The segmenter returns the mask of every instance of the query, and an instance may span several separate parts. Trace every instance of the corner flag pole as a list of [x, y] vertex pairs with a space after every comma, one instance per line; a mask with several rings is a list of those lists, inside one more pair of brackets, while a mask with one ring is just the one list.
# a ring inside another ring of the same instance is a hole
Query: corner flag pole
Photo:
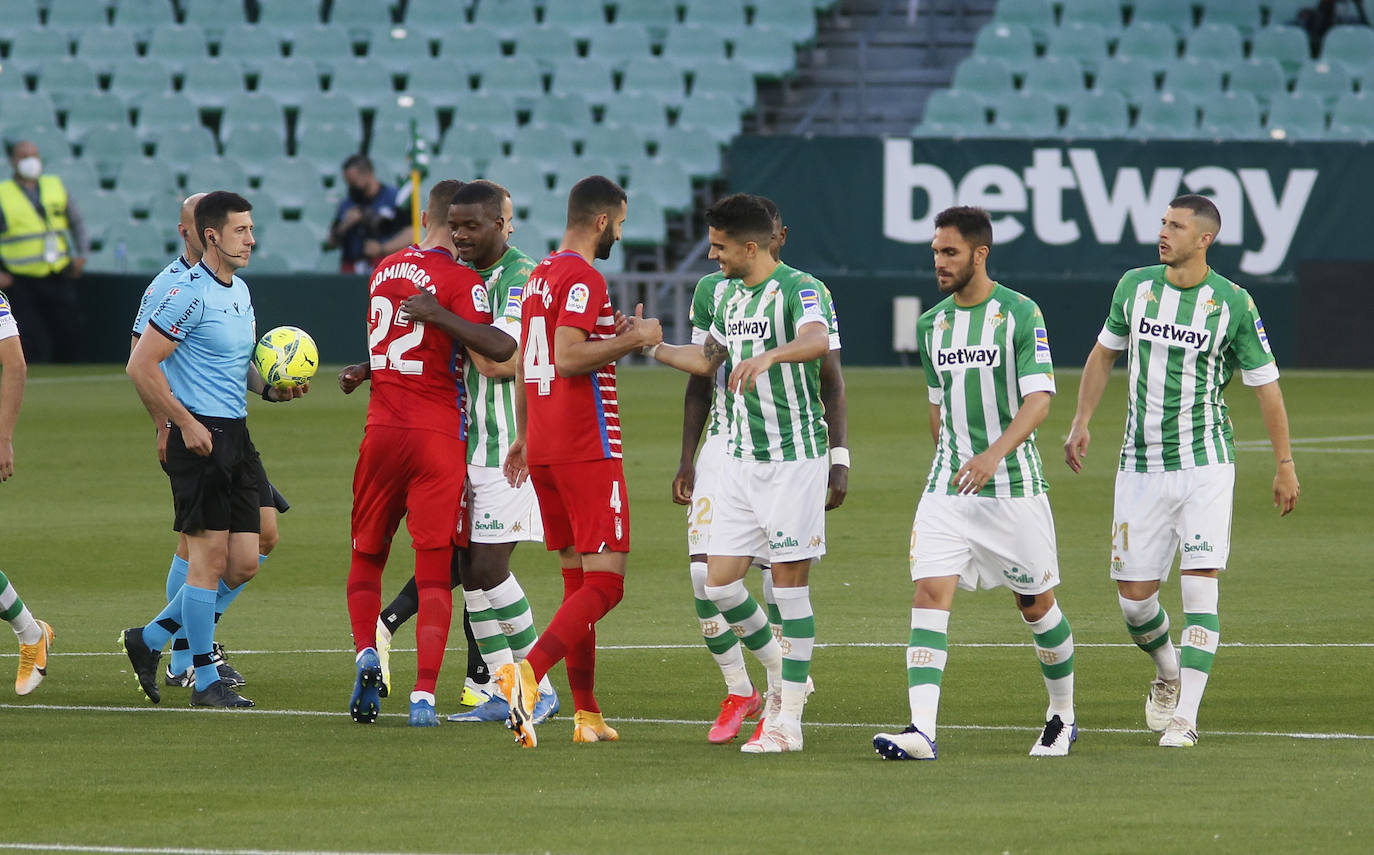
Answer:
[[422, 144], [419, 137], [417, 120], [413, 118], [409, 120], [410, 140], [409, 162], [410, 168], [410, 194], [411, 220], [413, 235], [413, 242], [418, 244], [423, 237], [421, 233], [420, 200], [420, 189], [422, 177]]

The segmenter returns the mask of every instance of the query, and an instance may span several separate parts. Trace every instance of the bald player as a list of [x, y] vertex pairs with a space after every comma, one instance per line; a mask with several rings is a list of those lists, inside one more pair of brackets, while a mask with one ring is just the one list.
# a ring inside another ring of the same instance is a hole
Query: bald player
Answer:
[[[177, 229], [183, 243], [183, 252], [154, 277], [141, 299], [131, 332], [131, 353], [145, 329], [149, 316], [181, 278], [202, 259], [203, 247], [196, 233], [194, 218], [195, 206], [206, 193], [196, 193], [186, 198], [181, 205]], [[259, 481], [266, 486], [261, 497], [261, 531], [259, 537], [259, 565], [278, 543], [277, 512], [286, 510], [288, 505], [262, 473]], [[183, 627], [173, 636], [172, 651], [165, 675], [166, 685], [176, 687], [190, 687], [195, 683], [189, 646]], [[179, 536], [178, 544], [167, 575], [166, 592], [169, 602], [186, 582], [189, 552], [185, 534]], [[212, 653], [221, 679], [229, 689], [243, 686], [246, 680], [225, 659], [222, 645], [214, 643]], [[216, 603], [215, 622], [255, 572], [241, 579], [230, 580], [233, 586], [222, 581]], [[155, 415], [156, 447], [159, 462], [165, 461], [169, 423], [164, 414]]]

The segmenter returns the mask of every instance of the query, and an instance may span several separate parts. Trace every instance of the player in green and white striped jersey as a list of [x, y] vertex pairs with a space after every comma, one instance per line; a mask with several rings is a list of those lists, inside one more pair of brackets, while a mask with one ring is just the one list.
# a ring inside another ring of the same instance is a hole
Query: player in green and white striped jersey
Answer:
[[[737, 736], [744, 720], [760, 713], [763, 698], [754, 687], [747, 672], [740, 641], [712, 601], [706, 596], [707, 556], [715, 494], [726, 454], [722, 427], [725, 421], [726, 384], [722, 369], [714, 377], [690, 376], [684, 399], [684, 424], [680, 464], [672, 483], [673, 501], [687, 506], [689, 570], [698, 618], [706, 645], [721, 670], [728, 692], [707, 739], [715, 743], [729, 742]], [[831, 461], [826, 511], [839, 507], [846, 495], [848, 475], [846, 402], [841, 371], [839, 326], [829, 290], [816, 279], [824, 301], [831, 306], [830, 349], [822, 361], [820, 379], [821, 397], [826, 416]], [[719, 270], [700, 279], [695, 289], [692, 307], [693, 345], [703, 344], [714, 322], [716, 307], [727, 280]], [[773, 591], [770, 567], [762, 566], [764, 603], [774, 637], [781, 641], [783, 624]], [[759, 196], [774, 221], [769, 253], [777, 262], [788, 232], [773, 201]]]
[[[1277, 368], [1256, 306], [1246, 291], [1209, 268], [1205, 255], [1220, 229], [1220, 214], [1212, 200], [1193, 194], [1173, 199], [1163, 217], [1159, 240], [1159, 265], [1128, 271], [1116, 286], [1106, 322], [1084, 367], [1073, 425], [1065, 445], [1065, 460], [1073, 471], [1080, 472], [1090, 440], [1088, 426], [1118, 357], [1128, 351], [1127, 421], [1115, 489], [1110, 575], [1117, 581], [1119, 603], [1133, 641], [1154, 660], [1156, 675], [1146, 695], [1145, 719], [1164, 747], [1191, 747], [1197, 742], [1197, 715], [1219, 639], [1218, 580], [1228, 558], [1235, 471], [1232, 429], [1222, 392], [1238, 369], [1245, 385], [1254, 387], [1277, 463], [1273, 487], [1274, 503], [1284, 516], [1295, 507], [1299, 493]], [[1185, 623], [1179, 652], [1170, 641], [1168, 616], [1158, 603], [1159, 590], [1178, 552]]]
[[929, 425], [936, 446], [925, 493], [918, 504], [911, 536], [910, 569], [915, 584], [907, 658], [908, 695], [912, 724], [900, 733], [878, 733], [872, 741], [877, 752], [886, 759], [936, 759], [936, 720], [947, 647], [948, 622], [956, 588], [1009, 587], [1032, 636], [1049, 698], [1044, 729], [1030, 750], [1032, 756], [1066, 756], [1078, 732], [1073, 702], [1074, 648], [1071, 629], [1053, 595], [1059, 580], [1055, 532], [1034, 431], [1048, 413], [1055, 387], [1051, 354], [1043, 315], [1032, 300], [990, 279], [985, 268], [992, 241], [992, 226], [986, 210], [955, 206], [936, 215], [932, 247], [939, 291], [950, 295], [920, 317], [917, 327], [930, 404]]
[[[724, 363], [728, 377], [724, 430], [728, 455], [715, 497], [704, 592], [768, 670], [768, 688], [763, 730], [741, 748], [745, 753], [776, 753], [802, 750], [801, 717], [815, 632], [808, 587], [810, 563], [825, 552], [824, 514], [828, 468], [828, 440], [819, 387], [820, 362], [829, 349], [830, 310], [814, 279], [775, 261], [768, 250], [774, 229], [771, 215], [757, 197], [736, 193], [717, 202], [706, 213], [712, 255], [728, 280], [720, 294], [710, 335], [702, 345], [658, 345], [650, 350], [657, 360], [697, 375], [710, 376]], [[755, 558], [771, 561], [783, 635], [781, 644], [769, 633], [766, 615], [744, 586], [744, 577]]]

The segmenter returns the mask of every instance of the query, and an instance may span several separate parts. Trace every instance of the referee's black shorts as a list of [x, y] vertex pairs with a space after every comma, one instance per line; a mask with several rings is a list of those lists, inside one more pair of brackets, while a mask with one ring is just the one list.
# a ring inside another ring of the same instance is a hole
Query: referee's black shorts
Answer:
[[193, 414], [212, 434], [212, 450], [209, 456], [201, 456], [187, 450], [180, 428], [173, 424], [167, 438], [166, 461], [162, 465], [170, 480], [174, 503], [174, 530], [185, 533], [196, 533], [201, 531], [260, 532], [261, 485], [265, 480], [260, 460], [248, 434], [246, 420], [209, 417]]

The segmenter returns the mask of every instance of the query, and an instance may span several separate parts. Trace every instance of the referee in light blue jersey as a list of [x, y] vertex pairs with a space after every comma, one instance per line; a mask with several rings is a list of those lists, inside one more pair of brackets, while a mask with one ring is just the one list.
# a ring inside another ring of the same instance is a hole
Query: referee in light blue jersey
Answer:
[[251, 203], [231, 191], [210, 192], [195, 205], [195, 225], [206, 255], [174, 284], [148, 317], [147, 326], [132, 353], [126, 369], [152, 418], [171, 421], [163, 467], [170, 479], [174, 502], [174, 529], [186, 536], [190, 556], [185, 585], [150, 624], [125, 630], [120, 639], [144, 693], [155, 703], [161, 701], [157, 681], [161, 651], [173, 634], [185, 627], [195, 673], [192, 706], [247, 707], [253, 703], [224, 684], [211, 654], [217, 599], [236, 594], [223, 580], [250, 577], [258, 561], [260, 469], [247, 431], [245, 390], [250, 388], [271, 402], [306, 393], [308, 386], [287, 392], [269, 387], [249, 367], [256, 336], [250, 293], [236, 272], [248, 264], [254, 245]]

